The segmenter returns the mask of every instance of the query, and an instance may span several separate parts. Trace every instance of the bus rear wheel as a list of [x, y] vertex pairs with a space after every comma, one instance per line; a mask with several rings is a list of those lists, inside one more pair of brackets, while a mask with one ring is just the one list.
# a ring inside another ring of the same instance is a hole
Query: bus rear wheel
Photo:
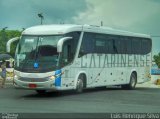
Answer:
[[84, 88], [84, 83], [82, 79], [83, 78], [79, 78], [77, 81], [76, 90], [77, 93], [82, 93]]
[[135, 74], [136, 73], [132, 73], [130, 77], [130, 81], [129, 84], [123, 85], [122, 86], [123, 89], [127, 89], [131, 90], [135, 89], [135, 87], [137, 83], [137, 78]]

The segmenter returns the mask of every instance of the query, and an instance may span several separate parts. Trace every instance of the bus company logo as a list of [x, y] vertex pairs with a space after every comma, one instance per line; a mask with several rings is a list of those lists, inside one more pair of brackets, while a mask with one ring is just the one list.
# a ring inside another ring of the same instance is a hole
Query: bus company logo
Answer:
[[138, 55], [122, 54], [88, 54], [82, 57], [81, 58], [81, 67], [84, 68], [100, 68], [104, 67], [108, 68], [117, 67], [146, 67], [144, 66], [149, 67], [151, 64], [151, 54], [143, 55]]
[[39, 66], [39, 65], [36, 61], [34, 64], [34, 68], [38, 68]]

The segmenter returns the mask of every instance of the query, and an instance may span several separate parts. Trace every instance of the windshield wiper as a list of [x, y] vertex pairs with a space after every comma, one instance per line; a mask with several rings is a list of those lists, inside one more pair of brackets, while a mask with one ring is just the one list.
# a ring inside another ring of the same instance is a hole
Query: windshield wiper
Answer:
[[39, 48], [40, 36], [37, 41], [35, 53], [35, 56], [34, 59], [35, 57], [35, 61], [36, 63], [39, 55]]
[[[37, 57], [36, 58], [38, 58], [42, 55], [40, 54], [42, 43], [42, 39], [39, 39], [38, 47], [37, 51], [38, 49], [37, 53]], [[36, 60], [37, 60], [38, 59], [36, 59]]]

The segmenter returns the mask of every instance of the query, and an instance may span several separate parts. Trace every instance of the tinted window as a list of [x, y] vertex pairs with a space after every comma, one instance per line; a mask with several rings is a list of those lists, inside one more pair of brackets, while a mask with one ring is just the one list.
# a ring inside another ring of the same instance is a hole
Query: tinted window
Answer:
[[106, 42], [105, 44], [106, 39], [105, 35], [96, 35], [95, 38], [95, 51], [93, 52], [98, 53], [105, 53], [106, 47], [105, 48]]
[[143, 54], [147, 54], [147, 53], [151, 52], [151, 46], [152, 48], [151, 40], [149, 39], [143, 39], [142, 41], [142, 45], [141, 50]]
[[71, 51], [70, 49], [69, 55], [70, 57], [68, 58], [72, 60], [70, 61], [72, 61], [75, 55], [77, 48], [78, 43], [80, 36], [80, 32], [76, 31], [78, 32], [71, 32], [66, 34], [65, 36], [68, 37], [72, 37], [73, 38], [72, 41], [70, 41], [69, 45], [68, 43], [69, 46], [67, 47], [70, 47]]
[[141, 54], [141, 40], [138, 38], [132, 38], [132, 53], [135, 54]]
[[125, 45], [126, 50], [125, 53], [128, 54], [132, 54], [132, 39], [129, 37], [125, 37], [126, 47]]
[[95, 45], [94, 46], [95, 42], [94, 39], [93, 34], [89, 33], [84, 33], [81, 45], [80, 51], [80, 55], [89, 54], [90, 53], [94, 53]]
[[152, 47], [151, 40], [149, 39], [139, 38], [136, 38], [132, 39], [132, 54], [143, 54], [143, 55], [147, 54], [151, 52], [151, 45]]
[[148, 39], [141, 38], [135, 37], [122, 36], [116, 35], [101, 34], [91, 33], [84, 33], [83, 39], [82, 41], [80, 53], [84, 54], [91, 53], [97, 53], [114, 54], [146, 54], [150, 52], [151, 50], [151, 41]]
[[127, 47], [127, 43], [126, 39], [123, 38], [125, 37], [117, 36], [117, 40], [116, 38], [115, 43], [116, 50], [118, 54], [124, 54], [128, 52], [126, 52], [127, 48], [126, 45]]
[[107, 37], [106, 40], [106, 46], [105, 53], [111, 54], [115, 52], [114, 50], [113, 43], [113, 39], [110, 39], [109, 36], [105, 36]]

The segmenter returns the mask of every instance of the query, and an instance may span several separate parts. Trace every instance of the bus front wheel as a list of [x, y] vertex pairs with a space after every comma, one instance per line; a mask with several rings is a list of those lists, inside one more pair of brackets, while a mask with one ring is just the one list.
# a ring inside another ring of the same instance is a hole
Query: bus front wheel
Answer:
[[130, 81], [129, 84], [123, 85], [122, 86], [123, 89], [129, 89], [130, 90], [135, 89], [135, 87], [137, 83], [137, 78], [135, 73], [132, 73], [130, 77]]
[[83, 80], [80, 78], [77, 80], [76, 91], [78, 93], [79, 93], [83, 92], [84, 84]]

